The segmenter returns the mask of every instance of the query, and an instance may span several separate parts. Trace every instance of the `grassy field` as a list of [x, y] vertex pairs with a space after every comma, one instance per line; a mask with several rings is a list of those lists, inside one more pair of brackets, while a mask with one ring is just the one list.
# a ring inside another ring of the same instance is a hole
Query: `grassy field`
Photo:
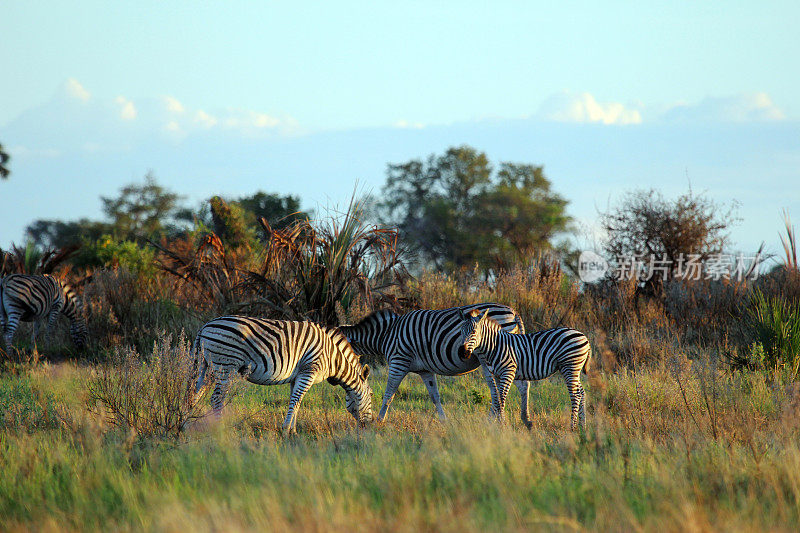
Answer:
[[[95, 368], [67, 363], [37, 365], [0, 377], [0, 516], [5, 530], [285, 530], [291, 528], [325, 531], [335, 528], [402, 531], [543, 530], [797, 530], [800, 526], [800, 396], [796, 386], [771, 385], [761, 374], [733, 375], [684, 360], [667, 369], [584, 376], [588, 394], [587, 429], [581, 433], [568, 431], [568, 398], [563, 381], [554, 378], [531, 389], [534, 429], [528, 432], [519, 421], [518, 394], [512, 392], [506, 424], [487, 421], [489, 394], [477, 373], [439, 380], [448, 422], [440, 423], [420, 379], [412, 374], [402, 385], [386, 424], [358, 430], [344, 408], [344, 391], [325, 384], [315, 385], [303, 401], [296, 436], [282, 437], [280, 427], [287, 405], [288, 388], [241, 385], [221, 421], [200, 419], [179, 440], [148, 438], [109, 425], [91, 409], [86, 387]], [[371, 379], [377, 405], [385, 384], [385, 368], [377, 367]]]

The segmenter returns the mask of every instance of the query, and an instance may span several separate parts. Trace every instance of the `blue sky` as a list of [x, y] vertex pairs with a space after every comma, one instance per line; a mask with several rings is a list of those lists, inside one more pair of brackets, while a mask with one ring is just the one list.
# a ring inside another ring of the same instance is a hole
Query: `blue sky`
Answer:
[[453, 144], [471, 143], [494, 158], [543, 164], [556, 189], [571, 200], [571, 214], [591, 226], [598, 210], [630, 188], [657, 187], [669, 194], [684, 192], [687, 182], [721, 202], [740, 201], [743, 221], [732, 235], [741, 249], [778, 237], [781, 207], [800, 217], [800, 69], [795, 68], [800, 45], [798, 2], [731, 2], [698, 6], [696, 2], [493, 2], [337, 2], [333, 3], [179, 2], [4, 2], [0, 8], [0, 54], [4, 57], [0, 90], [0, 140], [13, 156], [11, 179], [0, 184], [0, 247], [21, 239], [24, 226], [35, 218], [99, 217], [99, 199], [152, 169], [161, 182], [197, 201], [210, 193], [243, 194], [258, 189], [301, 194], [307, 207], [345, 200], [357, 179], [365, 189], [379, 192], [386, 162], [427, 155]]

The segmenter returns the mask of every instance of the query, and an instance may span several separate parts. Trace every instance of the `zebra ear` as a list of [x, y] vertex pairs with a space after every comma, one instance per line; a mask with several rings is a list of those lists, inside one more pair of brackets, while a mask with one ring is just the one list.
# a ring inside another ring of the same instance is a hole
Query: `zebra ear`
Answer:
[[471, 318], [475, 318], [480, 316], [480, 310], [478, 309], [474, 309], [470, 311], [469, 316]]
[[487, 309], [483, 315], [480, 320], [480, 322], [483, 322], [487, 320], [488, 318], [488, 314], [489, 310]]
[[369, 366], [365, 364], [363, 368], [362, 374], [362, 378], [366, 380], [370, 373], [370, 368]]
[[468, 317], [465, 314], [463, 310], [464, 309], [459, 309], [458, 311], [460, 319], [463, 320], [467, 320]]

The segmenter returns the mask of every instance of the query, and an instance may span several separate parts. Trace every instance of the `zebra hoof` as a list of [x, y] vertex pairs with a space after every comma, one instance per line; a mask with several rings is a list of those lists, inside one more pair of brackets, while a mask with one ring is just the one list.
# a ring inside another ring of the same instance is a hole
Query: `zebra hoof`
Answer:
[[529, 420], [525, 420], [527, 421], [523, 421], [523, 423], [527, 430], [532, 430], [533, 425], [531, 421]]

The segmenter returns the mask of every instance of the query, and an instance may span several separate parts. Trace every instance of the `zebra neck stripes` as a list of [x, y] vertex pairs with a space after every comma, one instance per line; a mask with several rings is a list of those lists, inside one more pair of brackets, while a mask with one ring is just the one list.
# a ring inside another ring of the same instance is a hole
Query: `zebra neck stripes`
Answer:
[[365, 382], [363, 375], [363, 368], [370, 368], [367, 366], [362, 367], [360, 363], [358, 355], [355, 353], [348, 340], [337, 328], [321, 327], [330, 338], [332, 345], [332, 351], [333, 355], [329, 371], [329, 376], [326, 378], [329, 383], [342, 386], [347, 393], [360, 390]]
[[339, 326], [338, 330], [360, 354], [378, 356], [384, 354], [389, 331], [399, 315], [389, 310], [381, 310], [372, 313], [354, 325]]

